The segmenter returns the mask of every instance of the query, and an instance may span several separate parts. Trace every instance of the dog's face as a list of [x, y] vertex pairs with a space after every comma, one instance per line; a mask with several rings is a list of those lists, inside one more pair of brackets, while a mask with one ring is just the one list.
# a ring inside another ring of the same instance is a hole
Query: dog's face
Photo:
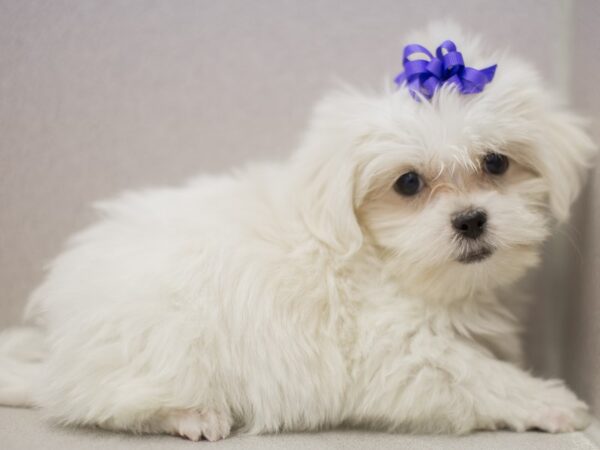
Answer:
[[533, 71], [516, 61], [499, 61], [496, 79], [480, 94], [462, 95], [452, 88], [442, 88], [431, 101], [416, 102], [403, 88], [378, 98], [347, 92], [329, 98], [318, 108], [303, 150], [298, 155], [311, 188], [306, 191], [307, 204], [305, 220], [321, 240], [349, 255], [367, 243], [372, 244], [407, 288], [434, 296], [463, 296], [471, 292], [512, 282], [538, 261], [538, 248], [549, 233], [549, 218], [565, 219], [572, 201], [579, 191], [583, 170], [590, 162], [595, 147], [579, 126], [576, 117], [557, 106], [551, 92], [544, 91]]
[[[360, 143], [356, 153], [359, 160], [357, 174], [361, 198], [356, 210], [358, 221], [365, 235], [380, 249], [405, 281], [445, 293], [453, 289], [463, 290], [508, 283], [516, 278], [527, 268], [536, 263], [539, 244], [548, 236], [548, 188], [533, 159], [532, 143], [520, 139], [520, 123], [510, 128], [516, 113], [498, 111], [490, 104], [466, 103], [449, 91], [435, 106], [410, 105], [404, 111], [397, 109], [398, 120], [407, 125], [395, 135], [375, 132], [367, 141]], [[497, 136], [494, 124], [505, 123], [501, 136]]]

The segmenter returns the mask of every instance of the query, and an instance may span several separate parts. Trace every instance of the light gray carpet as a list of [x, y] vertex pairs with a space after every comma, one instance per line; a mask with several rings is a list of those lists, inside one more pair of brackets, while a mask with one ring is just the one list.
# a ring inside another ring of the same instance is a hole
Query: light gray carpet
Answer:
[[403, 449], [426, 450], [435, 449], [486, 450], [515, 450], [519, 449], [536, 450], [588, 450], [599, 449], [600, 428], [597, 423], [583, 433], [575, 433], [555, 435], [533, 432], [520, 434], [507, 432], [479, 433], [464, 437], [430, 436], [413, 436], [345, 430], [317, 433], [288, 434], [254, 437], [235, 437], [215, 443], [201, 442], [195, 443], [169, 436], [138, 436], [95, 430], [69, 429], [52, 426], [42, 420], [39, 413], [31, 410], [0, 407], [0, 449], [5, 450], [23, 449], [64, 450], [76, 449], [97, 450], [144, 449], [146, 450], [188, 448], [203, 446], [218, 450], [256, 449], [261, 450], [279, 449], [288, 450], [341, 449], [345, 450], [382, 449]]

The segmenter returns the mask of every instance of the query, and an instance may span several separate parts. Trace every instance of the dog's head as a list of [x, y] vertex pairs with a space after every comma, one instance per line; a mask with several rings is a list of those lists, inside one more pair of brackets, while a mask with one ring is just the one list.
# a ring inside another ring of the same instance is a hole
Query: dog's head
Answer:
[[[495, 55], [493, 62], [499, 63], [495, 79], [480, 94], [462, 95], [450, 86], [440, 88], [430, 101], [416, 102], [404, 87], [382, 95], [367, 95], [346, 89], [327, 98], [317, 107], [305, 143], [295, 157], [305, 183], [302, 191], [304, 220], [318, 238], [339, 254], [350, 256], [366, 244], [373, 246], [407, 285], [432, 292], [462, 295], [483, 286], [495, 286], [513, 281], [538, 260], [538, 246], [548, 236], [550, 219], [566, 220], [572, 202], [579, 192], [585, 168], [589, 166], [595, 147], [581, 128], [579, 119], [561, 107], [552, 90], [544, 87], [534, 71], [527, 65], [510, 57]], [[478, 58], [478, 49], [475, 45], [468, 49], [468, 56], [474, 66], [483, 67], [489, 60]]]

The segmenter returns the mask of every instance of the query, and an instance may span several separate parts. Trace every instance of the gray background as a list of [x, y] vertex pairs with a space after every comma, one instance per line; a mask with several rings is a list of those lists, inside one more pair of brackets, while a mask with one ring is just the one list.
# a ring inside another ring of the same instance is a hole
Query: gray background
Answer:
[[[314, 102], [340, 78], [358, 86], [378, 88], [401, 68], [402, 36], [432, 19], [451, 17], [498, 47], [508, 47], [532, 61], [543, 72], [549, 83], [592, 119], [593, 136], [600, 141], [600, 93], [596, 84], [600, 70], [600, 2], [594, 0], [402, 1], [314, 1], [138, 1], [63, 1], [0, 0], [0, 327], [18, 323], [28, 293], [42, 277], [42, 266], [59, 251], [66, 236], [93, 220], [89, 203], [128, 188], [179, 182], [199, 172], [217, 172], [256, 158], [285, 158], [296, 144]], [[600, 412], [600, 188], [597, 175], [580, 201], [573, 222], [559, 231], [546, 248], [545, 266], [526, 281], [536, 298], [526, 329], [529, 356], [536, 372], [567, 377], [570, 384]]]

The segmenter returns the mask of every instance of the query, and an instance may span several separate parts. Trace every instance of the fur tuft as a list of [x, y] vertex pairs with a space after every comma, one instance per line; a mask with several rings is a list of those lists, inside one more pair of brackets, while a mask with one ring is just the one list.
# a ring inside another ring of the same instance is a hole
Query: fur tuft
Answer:
[[39, 329], [22, 327], [5, 330], [0, 335], [0, 405], [27, 407], [34, 406], [34, 397], [36, 378], [39, 374], [42, 363], [46, 353], [43, 334]]

